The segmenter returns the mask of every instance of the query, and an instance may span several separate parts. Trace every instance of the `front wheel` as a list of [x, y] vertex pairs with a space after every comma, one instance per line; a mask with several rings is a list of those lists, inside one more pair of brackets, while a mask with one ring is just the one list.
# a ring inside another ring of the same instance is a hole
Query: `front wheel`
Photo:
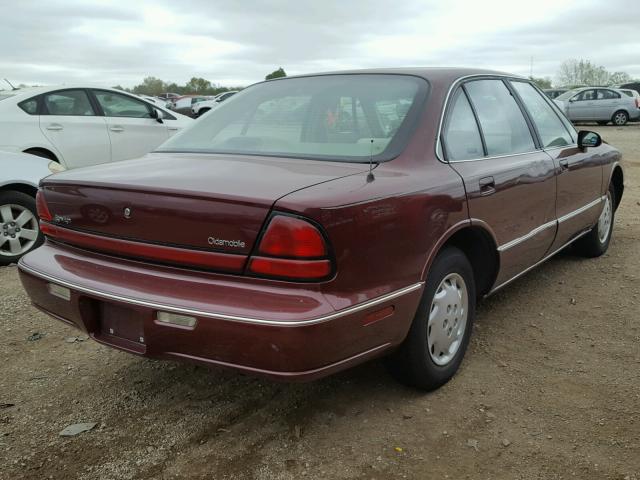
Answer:
[[449, 247], [444, 250], [436, 257], [428, 275], [423, 296], [405, 341], [387, 361], [393, 375], [405, 384], [427, 391], [434, 390], [449, 381], [457, 371], [462, 361], [470, 338], [475, 312], [476, 293], [473, 270], [465, 254], [457, 248]]
[[576, 246], [577, 252], [583, 256], [591, 258], [603, 255], [607, 250], [609, 246], [612, 234], [615, 214], [615, 207], [614, 203], [615, 195], [615, 190], [613, 184], [610, 184], [609, 188], [605, 197], [603, 209], [597, 223], [590, 232], [585, 235], [580, 239], [576, 241]]

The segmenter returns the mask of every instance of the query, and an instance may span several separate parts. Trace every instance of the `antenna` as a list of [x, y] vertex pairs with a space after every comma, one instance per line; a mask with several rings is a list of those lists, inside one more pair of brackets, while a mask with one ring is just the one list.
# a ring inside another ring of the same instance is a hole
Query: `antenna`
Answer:
[[9, 80], [5, 78], [5, 82], [9, 84], [12, 90], [18, 90], [18, 88], [14, 87]]
[[376, 179], [375, 178], [373, 172], [373, 154], [374, 140], [375, 139], [371, 138], [370, 158], [369, 165], [369, 172], [367, 176], [367, 183], [369, 183]]

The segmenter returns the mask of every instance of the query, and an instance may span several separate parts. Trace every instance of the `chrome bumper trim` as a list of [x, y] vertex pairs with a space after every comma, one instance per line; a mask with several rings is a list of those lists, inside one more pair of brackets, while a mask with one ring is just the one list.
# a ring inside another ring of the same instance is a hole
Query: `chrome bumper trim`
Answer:
[[34, 269], [26, 265], [20, 260], [18, 266], [20, 270], [42, 279], [80, 292], [98, 297], [169, 312], [211, 318], [219, 320], [270, 326], [289, 327], [307, 326], [326, 322], [370, 308], [422, 288], [425, 282], [420, 282], [356, 305], [319, 317], [307, 320], [293, 321], [283, 321], [237, 316], [203, 311], [146, 301], [129, 297], [107, 293], [62, 280]]

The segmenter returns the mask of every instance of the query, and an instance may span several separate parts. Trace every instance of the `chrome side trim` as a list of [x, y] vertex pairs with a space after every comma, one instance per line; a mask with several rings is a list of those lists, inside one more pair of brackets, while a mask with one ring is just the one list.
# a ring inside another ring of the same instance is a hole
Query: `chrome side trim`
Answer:
[[521, 243], [530, 239], [545, 230], [574, 217], [586, 211], [602, 202], [606, 197], [602, 196], [595, 200], [553, 221], [543, 224], [524, 235], [508, 242], [498, 247], [497, 250], [501, 252], [505, 251]]
[[558, 222], [561, 223], [570, 219], [586, 211], [602, 202], [607, 197], [602, 196], [578, 209], [568, 213], [558, 218]]
[[557, 225], [557, 220], [553, 220], [542, 225], [534, 229], [528, 233], [523, 236], [517, 238], [502, 245], [497, 248], [498, 251], [501, 252], [505, 251], [521, 243], [526, 241], [545, 230], [549, 228], [553, 227]]
[[543, 151], [542, 149], [535, 150], [526, 152], [515, 153], [509, 154], [488, 156], [462, 160], [449, 160], [447, 163], [451, 164], [469, 162], [473, 162], [487, 160], [502, 158], [510, 157], [514, 157], [533, 154], [535, 153], [539, 153]]
[[587, 229], [576, 236], [554, 251], [543, 258], [533, 265], [497, 286], [493, 288], [490, 292], [485, 295], [484, 298], [488, 297], [530, 271], [546, 261], [565, 248], [572, 243], [591, 231], [591, 229]]
[[281, 321], [231, 315], [209, 312], [146, 301], [129, 297], [107, 293], [65, 281], [38, 271], [24, 264], [21, 259], [18, 266], [21, 270], [40, 278], [80, 292], [102, 298], [175, 313], [211, 318], [219, 320], [271, 326], [288, 327], [294, 327], [312, 325], [326, 322], [361, 311], [412, 292], [421, 288], [425, 282], [420, 282], [373, 299], [314, 319], [295, 321]]

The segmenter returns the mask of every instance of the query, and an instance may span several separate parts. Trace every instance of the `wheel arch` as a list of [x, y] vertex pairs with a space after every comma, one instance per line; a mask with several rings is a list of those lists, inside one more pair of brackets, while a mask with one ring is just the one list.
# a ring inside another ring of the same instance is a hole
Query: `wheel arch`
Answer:
[[49, 149], [42, 147], [33, 147], [29, 148], [23, 149], [23, 153], [28, 154], [36, 155], [45, 158], [47, 158], [58, 163], [61, 163], [58, 157], [54, 152]]
[[613, 183], [615, 192], [614, 207], [617, 209], [622, 199], [623, 194], [624, 190], [624, 174], [621, 166], [616, 163], [613, 168], [611, 172], [609, 183], [607, 185], [607, 189], [609, 184]]
[[466, 220], [449, 229], [432, 250], [422, 273], [422, 280], [426, 280], [430, 268], [438, 253], [449, 246], [457, 247], [467, 256], [474, 272], [477, 296], [481, 297], [489, 292], [497, 279], [500, 266], [500, 259], [495, 238], [489, 228], [482, 222]]
[[38, 188], [32, 185], [20, 183], [12, 183], [0, 186], [0, 192], [11, 191], [15, 191], [23, 193], [35, 198]]

